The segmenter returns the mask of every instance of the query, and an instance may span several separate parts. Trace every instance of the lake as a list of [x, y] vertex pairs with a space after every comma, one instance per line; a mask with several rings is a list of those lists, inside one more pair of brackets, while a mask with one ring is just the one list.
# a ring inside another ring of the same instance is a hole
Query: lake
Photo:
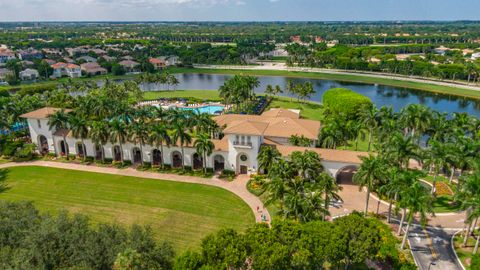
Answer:
[[[351, 89], [370, 98], [378, 107], [385, 106], [391, 106], [397, 111], [408, 104], [415, 103], [423, 104], [437, 111], [450, 113], [457, 112], [465, 112], [480, 117], [480, 101], [471, 99], [404, 88], [372, 84], [368, 84], [315, 79], [292, 78], [277, 76], [259, 76], [260, 86], [254, 91], [261, 94], [269, 83], [271, 86], [280, 85], [282, 89], [286, 89], [287, 81], [291, 80], [297, 83], [312, 82], [316, 91], [315, 95], [311, 97], [311, 101], [321, 102], [323, 93], [331, 88], [340, 87]], [[175, 74], [180, 83], [175, 89], [190, 90], [216, 90], [228, 79], [233, 75], [209, 74]], [[141, 88], [147, 91], [167, 90], [163, 85], [145, 84]], [[287, 96], [287, 94], [281, 94]]]

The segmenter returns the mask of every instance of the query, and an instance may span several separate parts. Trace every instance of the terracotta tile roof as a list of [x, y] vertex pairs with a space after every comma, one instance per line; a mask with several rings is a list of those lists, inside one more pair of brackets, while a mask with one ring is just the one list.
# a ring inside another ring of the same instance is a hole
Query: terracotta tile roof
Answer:
[[130, 67], [134, 67], [139, 65], [139, 63], [131, 60], [122, 60], [124, 61], [120, 61], [118, 64], [122, 66]]
[[252, 135], [256, 135], [258, 136], [263, 135], [269, 125], [265, 122], [260, 122], [248, 120], [239, 120], [241, 121], [237, 121], [230, 123], [226, 129], [224, 129], [224, 133], [227, 134], [237, 134]]
[[[60, 108], [46, 107], [39, 109], [34, 111], [23, 114], [19, 117], [25, 118], [36, 119], [47, 119], [53, 114], [57, 111], [61, 110]], [[70, 112], [73, 110], [67, 109], [65, 109], [65, 112]]]
[[266, 111], [260, 116], [269, 117], [282, 117], [286, 118], [299, 119], [300, 117], [300, 115], [299, 114], [287, 109], [282, 109], [277, 108], [273, 109], [268, 110], [270, 111]]
[[283, 156], [287, 156], [291, 154], [291, 153], [295, 151], [299, 151], [303, 152], [307, 150], [309, 151], [313, 151], [319, 154], [322, 159], [326, 161], [342, 162], [349, 163], [360, 164], [362, 163], [360, 157], [368, 156], [368, 152], [361, 152], [345, 150], [327, 149], [321, 148], [301, 147], [282, 145], [276, 145], [276, 147]]
[[223, 151], [227, 152], [228, 150], [228, 137], [225, 137], [220, 140], [212, 139], [211, 141], [214, 143], [215, 147], [214, 151]]
[[63, 62], [60, 62], [53, 64], [50, 66], [54, 69], [63, 68], [67, 66], [67, 64]]
[[162, 65], [162, 64], [165, 65], [165, 61], [157, 58], [149, 58], [149, 62], [153, 64]]
[[[238, 132], [238, 134], [245, 134], [241, 124], [242, 120], [245, 125], [247, 121], [254, 122], [262, 122], [268, 125], [262, 133], [265, 136], [289, 138], [293, 135], [304, 136], [313, 140], [317, 139], [318, 133], [320, 129], [320, 122], [312, 120], [299, 119], [295, 119], [283, 117], [270, 117], [254, 115], [225, 114], [213, 118], [220, 127], [226, 126], [227, 127], [226, 131], [229, 133]], [[237, 126], [235, 130], [234, 130], [229, 127], [233, 125]]]

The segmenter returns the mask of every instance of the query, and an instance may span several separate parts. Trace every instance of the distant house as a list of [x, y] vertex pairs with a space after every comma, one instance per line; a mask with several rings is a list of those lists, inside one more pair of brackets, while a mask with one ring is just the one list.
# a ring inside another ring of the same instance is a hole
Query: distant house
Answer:
[[99, 65], [98, 63], [94, 62], [88, 62], [90, 63], [85, 63], [80, 65], [81, 71], [86, 74], [89, 75], [95, 76], [96, 75], [102, 75], [107, 74], [108, 71], [104, 68]]
[[60, 78], [64, 76], [69, 76], [67, 77], [76, 78], [81, 77], [81, 71], [80, 66], [74, 64], [68, 63], [61, 62], [51, 65], [52, 69], [53, 67], [53, 72], [52, 77], [55, 78]]
[[9, 75], [11, 75], [14, 73], [10, 70], [5, 68], [0, 68], [0, 82], [3, 82], [7, 79], [5, 78]]
[[124, 61], [120, 61], [119, 64], [120, 65], [125, 69], [127, 73], [131, 73], [138, 72], [139, 63], [131, 60], [122, 60]]
[[33, 69], [25, 69], [19, 73], [21, 81], [34, 81], [38, 79], [39, 77], [39, 73], [37, 70]]
[[51, 59], [44, 59], [44, 60], [47, 64], [52, 65], [56, 63], [57, 62]]
[[109, 62], [112, 62], [116, 60], [116, 59], [117, 58], [106, 55], [104, 55], [99, 58], [103, 58], [105, 61]]
[[56, 49], [55, 49], [46, 48], [42, 49], [42, 51], [46, 56], [53, 57], [58, 57], [62, 55], [62, 52], [60, 50]]
[[471, 57], [472, 60], [475, 60], [480, 59], [480, 52], [475, 52], [477, 53], [473, 53]]
[[448, 50], [450, 50], [449, 48], [442, 46], [439, 47], [434, 49], [434, 52], [437, 54], [441, 55], [445, 55]]
[[105, 55], [108, 53], [105, 50], [97, 48], [96, 48], [89, 50], [99, 56]]
[[28, 50], [22, 50], [17, 52], [18, 58], [22, 60], [26, 60], [41, 59], [43, 58], [43, 54], [41, 51], [31, 48], [26, 49]]
[[156, 70], [158, 70], [162, 69], [166, 67], [166, 61], [164, 59], [154, 58], [149, 58], [148, 61], [153, 65]]
[[84, 56], [80, 57], [76, 59], [78, 63], [79, 60], [82, 60], [88, 63], [89, 62], [97, 62], [97, 59], [93, 57], [89, 56]]
[[0, 48], [0, 63], [6, 63], [8, 61], [16, 59], [15, 54], [14, 52], [6, 48]]
[[68, 63], [74, 63], [76, 62], [72, 59], [68, 57], [64, 57], [63, 60]]
[[166, 65], [168, 66], [172, 66], [176, 65], [181, 64], [181, 61], [179, 57], [174, 55], [171, 55], [166, 58]]
[[34, 65], [34, 62], [26, 60], [24, 60], [19, 63], [24, 67], [30, 67]]
[[78, 46], [80, 47], [71, 48], [67, 48], [65, 49], [71, 58], [72, 57], [76, 57], [88, 54], [88, 53], [90, 50], [91, 49], [87, 46]]
[[292, 42], [297, 43], [301, 43], [301, 37], [297, 35], [298, 36], [291, 36], [290, 39]]

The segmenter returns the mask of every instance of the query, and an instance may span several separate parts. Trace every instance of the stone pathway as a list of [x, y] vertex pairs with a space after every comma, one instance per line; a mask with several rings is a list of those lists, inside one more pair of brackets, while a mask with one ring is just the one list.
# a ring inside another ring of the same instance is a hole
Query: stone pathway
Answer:
[[[162, 180], [209, 185], [222, 188], [235, 194], [243, 200], [252, 210], [255, 216], [256, 222], [262, 222], [261, 216], [262, 212], [266, 217], [267, 222], [269, 223], [271, 219], [267, 209], [264, 206], [261, 200], [247, 190], [246, 185], [249, 179], [248, 176], [241, 175], [231, 182], [219, 179], [215, 175], [213, 178], [209, 179], [199, 177], [160, 173], [139, 171], [132, 168], [119, 169], [108, 167], [99, 167], [99, 166], [57, 162], [49, 161], [33, 161], [29, 162], [0, 164], [0, 169], [3, 168], [29, 166], [38, 166], [65, 169], [81, 171], [127, 176], [144, 178]], [[261, 211], [256, 211], [258, 207]]]

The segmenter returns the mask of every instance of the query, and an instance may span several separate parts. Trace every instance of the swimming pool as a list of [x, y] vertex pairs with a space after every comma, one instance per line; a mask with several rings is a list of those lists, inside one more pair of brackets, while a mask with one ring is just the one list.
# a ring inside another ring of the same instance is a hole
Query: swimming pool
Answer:
[[189, 110], [194, 111], [200, 113], [205, 113], [213, 115], [214, 114], [218, 114], [224, 111], [224, 106], [220, 105], [207, 105], [205, 106], [192, 108], [186, 107], [181, 107], [178, 109], [185, 110]]

